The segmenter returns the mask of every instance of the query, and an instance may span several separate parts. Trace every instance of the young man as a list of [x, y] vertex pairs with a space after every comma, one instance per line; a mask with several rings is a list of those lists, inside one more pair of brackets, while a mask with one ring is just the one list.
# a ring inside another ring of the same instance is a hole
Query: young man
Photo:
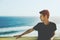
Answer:
[[56, 29], [56, 24], [52, 22], [49, 21], [49, 11], [47, 10], [43, 10], [38, 13], [42, 14], [40, 16], [40, 18], [42, 22], [40, 22], [32, 28], [28, 30], [22, 34], [21, 35], [17, 35], [15, 36], [16, 38], [17, 39], [22, 36], [31, 32], [35, 30], [38, 31], [38, 39], [36, 40], [52, 40], [50, 39], [54, 36]]

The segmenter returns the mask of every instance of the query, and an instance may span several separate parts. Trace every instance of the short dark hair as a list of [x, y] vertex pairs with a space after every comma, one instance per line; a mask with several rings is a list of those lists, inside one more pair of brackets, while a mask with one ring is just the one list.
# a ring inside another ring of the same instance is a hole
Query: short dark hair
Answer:
[[49, 11], [47, 10], [43, 10], [38, 13], [45, 15], [43, 16], [47, 15], [47, 18], [49, 18]]

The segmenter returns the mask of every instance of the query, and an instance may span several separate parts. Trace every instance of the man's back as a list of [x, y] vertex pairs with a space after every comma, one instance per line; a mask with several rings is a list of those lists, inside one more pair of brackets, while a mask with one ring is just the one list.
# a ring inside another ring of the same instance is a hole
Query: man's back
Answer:
[[56, 30], [56, 24], [52, 22], [48, 22], [50, 23], [47, 25], [46, 25], [43, 23], [38, 23], [33, 29], [37, 30], [38, 32], [38, 40], [50, 40], [53, 35], [54, 35], [54, 31]]

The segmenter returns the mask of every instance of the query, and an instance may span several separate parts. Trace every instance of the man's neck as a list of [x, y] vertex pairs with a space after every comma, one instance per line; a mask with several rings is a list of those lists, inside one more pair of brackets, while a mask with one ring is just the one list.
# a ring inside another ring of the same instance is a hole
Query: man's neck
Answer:
[[47, 25], [49, 24], [49, 20], [48, 19], [44, 21], [44, 24]]

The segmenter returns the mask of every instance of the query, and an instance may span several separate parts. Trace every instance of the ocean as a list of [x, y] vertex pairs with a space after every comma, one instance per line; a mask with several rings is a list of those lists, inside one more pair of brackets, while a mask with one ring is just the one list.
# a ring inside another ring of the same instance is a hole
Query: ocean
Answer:
[[23, 32], [28, 29], [37, 24], [39, 22], [37, 20], [39, 19], [35, 17], [2, 17], [4, 16], [0, 17], [0, 37], [9, 36], [13, 36], [14, 34], [17, 35], [21, 33], [22, 32]]
[[[4, 16], [6, 17], [2, 16], [0, 18], [0, 37], [12, 36], [21, 34], [27, 30], [34, 27], [39, 21], [40, 23], [40, 21], [39, 17], [8, 17]], [[60, 33], [59, 29], [60, 30], [59, 28], [60, 28], [59, 25], [60, 27], [60, 24], [57, 24], [58, 31], [57, 29], [56, 34], [56, 36], [60, 36], [59, 33]], [[35, 31], [31, 33], [26, 36], [37, 36], [37, 32]]]

